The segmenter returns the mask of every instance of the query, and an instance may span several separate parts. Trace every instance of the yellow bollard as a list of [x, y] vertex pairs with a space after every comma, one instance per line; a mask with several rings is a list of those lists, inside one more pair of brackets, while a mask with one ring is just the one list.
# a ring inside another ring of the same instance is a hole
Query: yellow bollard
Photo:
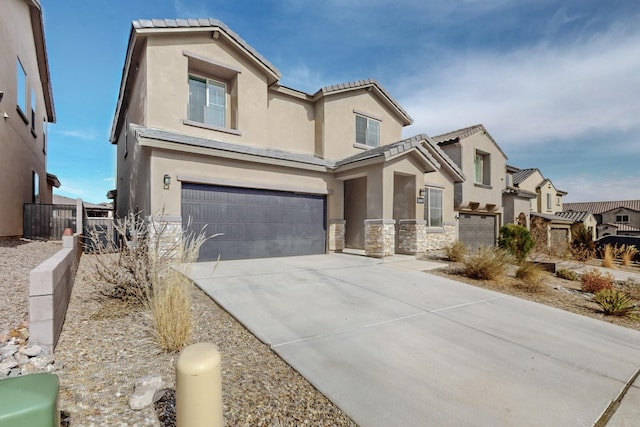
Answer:
[[176, 426], [181, 427], [224, 427], [222, 399], [221, 370], [221, 357], [216, 345], [209, 343], [197, 343], [183, 349], [176, 363]]

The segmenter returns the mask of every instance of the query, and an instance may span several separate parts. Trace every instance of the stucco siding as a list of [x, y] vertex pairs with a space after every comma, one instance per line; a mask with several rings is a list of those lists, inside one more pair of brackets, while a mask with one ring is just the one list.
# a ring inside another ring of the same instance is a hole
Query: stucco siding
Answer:
[[315, 154], [315, 113], [314, 106], [311, 102], [276, 93], [270, 90], [268, 105], [268, 122], [266, 136], [268, 146], [286, 151], [307, 154]]

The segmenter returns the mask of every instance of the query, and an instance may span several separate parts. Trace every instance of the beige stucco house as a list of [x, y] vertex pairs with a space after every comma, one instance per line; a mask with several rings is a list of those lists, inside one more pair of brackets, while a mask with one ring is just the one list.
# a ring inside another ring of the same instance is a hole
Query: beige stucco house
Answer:
[[457, 165], [465, 179], [456, 181], [453, 188], [455, 218], [458, 223], [458, 239], [468, 246], [473, 247], [495, 245], [504, 214], [502, 197], [505, 186], [505, 172], [507, 156], [488, 132], [483, 125], [479, 124], [436, 136], [432, 138], [447, 156]]
[[55, 121], [55, 115], [45, 40], [41, 6], [39, 0], [5, 0], [0, 18], [0, 101], [0, 187], [2, 202], [0, 206], [0, 238], [17, 237], [23, 235], [23, 204], [28, 203], [51, 203], [52, 187], [61, 185], [55, 175], [47, 174], [47, 124]]
[[640, 200], [624, 200], [622, 201], [582, 202], [570, 203], [566, 203], [564, 206], [565, 211], [582, 211], [592, 213], [596, 221], [597, 238], [603, 237], [609, 235], [636, 236], [640, 236]]
[[[117, 189], [112, 192], [117, 217], [133, 211], [180, 228], [201, 229], [204, 225], [208, 234], [223, 233], [207, 242], [201, 251], [201, 259], [224, 259], [320, 253], [348, 248], [361, 249], [370, 256], [420, 252], [440, 241], [456, 239], [456, 214], [453, 209], [458, 186], [464, 181], [463, 171], [437, 144], [424, 134], [401, 140], [401, 131], [413, 120], [377, 81], [366, 80], [329, 86], [310, 94], [280, 85], [278, 69], [220, 21], [209, 19], [191, 20], [145, 20], [133, 21], [110, 140], [117, 145]], [[499, 201], [489, 197], [477, 199], [479, 211], [499, 215]], [[491, 142], [481, 150], [499, 153]], [[466, 207], [476, 198], [459, 199]], [[499, 184], [499, 178], [491, 172], [491, 183]], [[502, 154], [495, 162], [504, 162]]]

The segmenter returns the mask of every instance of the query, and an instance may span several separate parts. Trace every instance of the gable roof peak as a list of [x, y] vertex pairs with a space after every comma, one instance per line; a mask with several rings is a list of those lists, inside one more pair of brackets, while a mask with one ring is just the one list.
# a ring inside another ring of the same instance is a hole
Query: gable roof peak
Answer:
[[501, 148], [486, 129], [483, 124], [477, 124], [456, 130], [432, 137], [432, 140], [441, 146], [457, 143], [470, 136], [480, 132], [484, 133], [497, 149], [504, 157], [505, 159], [509, 159]]

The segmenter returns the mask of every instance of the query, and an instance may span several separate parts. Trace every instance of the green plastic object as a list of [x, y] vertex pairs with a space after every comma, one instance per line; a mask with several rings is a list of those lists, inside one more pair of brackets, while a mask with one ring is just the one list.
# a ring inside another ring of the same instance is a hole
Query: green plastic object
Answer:
[[56, 375], [46, 373], [44, 374], [36, 374], [14, 377], [0, 380], [0, 427], [60, 427], [60, 419], [58, 408], [59, 381]]

